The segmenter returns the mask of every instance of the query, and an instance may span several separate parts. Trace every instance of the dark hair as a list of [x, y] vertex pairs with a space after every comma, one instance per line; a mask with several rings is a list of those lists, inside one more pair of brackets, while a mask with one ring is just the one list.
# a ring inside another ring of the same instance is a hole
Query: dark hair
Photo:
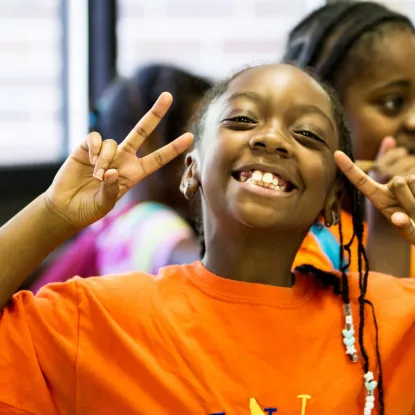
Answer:
[[[372, 307], [376, 330], [376, 351], [380, 373], [378, 383], [379, 399], [382, 415], [384, 411], [383, 383], [382, 370], [378, 345], [378, 336], [377, 323], [372, 304], [365, 298], [367, 290], [369, 266], [363, 242], [364, 224], [364, 211], [363, 200], [355, 187], [347, 179], [339, 170], [337, 180], [342, 180], [346, 195], [350, 198], [352, 206], [353, 234], [351, 240], [344, 244], [340, 220], [340, 263], [343, 264], [341, 270], [342, 276], [341, 280], [334, 274], [320, 270], [311, 265], [302, 265], [296, 268], [300, 273], [311, 275], [323, 286], [331, 287], [334, 293], [342, 296], [344, 304], [350, 304], [347, 270], [349, 266], [351, 255], [351, 245], [356, 237], [358, 244], [358, 264], [360, 293], [359, 300], [360, 311], [359, 334], [359, 342], [364, 364], [364, 372], [369, 372], [369, 359], [364, 344], [364, 307], [366, 303]], [[318, 82], [326, 92], [330, 99], [333, 113], [339, 136], [339, 148], [354, 161], [350, 134], [339, 99], [332, 88], [318, 79], [313, 73], [302, 69]], [[231, 82], [245, 71], [252, 68], [245, 68], [226, 80], [219, 83], [210, 90], [201, 102], [198, 114], [193, 121], [196, 140], [200, 140], [204, 128], [205, 116], [210, 105], [225, 93]], [[201, 247], [201, 257], [205, 255], [205, 245], [202, 220], [199, 216], [197, 230]], [[348, 261], [344, 261], [344, 249], [348, 255]]]
[[313, 68], [314, 73], [321, 79], [334, 85], [341, 96], [345, 86], [357, 75], [369, 67], [373, 60], [373, 54], [378, 40], [393, 30], [409, 30], [414, 32], [414, 28], [409, 18], [399, 13], [392, 11], [380, 4], [373, 2], [337, 1], [339, 2], [328, 4], [316, 10], [306, 17], [295, 27], [289, 33], [284, 59], [302, 68]]
[[210, 81], [187, 72], [176, 67], [162, 64], [152, 64], [140, 67], [130, 79], [121, 78], [110, 85], [96, 105], [90, 128], [98, 132], [105, 138], [111, 138], [120, 143], [135, 125], [140, 118], [150, 109], [160, 94], [165, 90], [173, 94], [174, 101], [166, 116], [162, 120], [158, 128], [166, 143], [185, 132], [192, 114], [193, 105], [202, 98], [211, 85]]

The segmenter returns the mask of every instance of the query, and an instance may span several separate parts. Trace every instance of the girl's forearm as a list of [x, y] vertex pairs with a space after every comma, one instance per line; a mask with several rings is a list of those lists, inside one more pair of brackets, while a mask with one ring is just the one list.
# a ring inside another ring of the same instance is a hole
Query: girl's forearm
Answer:
[[76, 230], [72, 227], [62, 218], [48, 209], [45, 203], [44, 195], [41, 195], [0, 228], [0, 310], [2, 309], [27, 277], [51, 252], [63, 242], [75, 234]]

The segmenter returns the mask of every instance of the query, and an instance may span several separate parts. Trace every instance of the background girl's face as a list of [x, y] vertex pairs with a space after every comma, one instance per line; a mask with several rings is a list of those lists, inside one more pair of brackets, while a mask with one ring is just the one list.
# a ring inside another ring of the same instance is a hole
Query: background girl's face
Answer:
[[[211, 105], [206, 116], [203, 136], [198, 146], [199, 172], [204, 198], [204, 211], [209, 210], [208, 218], [214, 217], [220, 222], [230, 223], [235, 220], [251, 227], [287, 229], [307, 229], [321, 212], [328, 195], [334, 186], [336, 171], [332, 153], [338, 146], [338, 135], [329, 97], [319, 84], [299, 69], [286, 65], [268, 65], [247, 70], [231, 82], [225, 94]], [[263, 184], [272, 177], [264, 177], [264, 173], [271, 173], [281, 189], [264, 188]], [[254, 179], [253, 171], [259, 171], [262, 175], [258, 183], [249, 183], [248, 178]]]
[[353, 146], [356, 158], [372, 160], [376, 158], [381, 141], [387, 136], [395, 137], [398, 145], [406, 147], [410, 152], [415, 152], [415, 35], [407, 31], [394, 31], [379, 40], [379, 44], [373, 54], [370, 67], [361, 69], [363, 73], [351, 82], [344, 92], [344, 104], [346, 115], [351, 131]]

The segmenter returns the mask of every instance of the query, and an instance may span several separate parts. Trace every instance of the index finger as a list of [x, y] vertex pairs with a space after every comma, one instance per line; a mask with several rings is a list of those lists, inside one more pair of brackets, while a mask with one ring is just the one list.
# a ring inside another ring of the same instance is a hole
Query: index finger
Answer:
[[360, 191], [366, 196], [369, 197], [373, 195], [380, 189], [381, 185], [375, 181], [371, 178], [358, 167], [352, 161], [346, 154], [341, 151], [336, 151], [334, 154], [335, 161], [337, 165], [351, 183]]
[[140, 119], [136, 125], [118, 147], [130, 153], [136, 154], [140, 146], [145, 140], [154, 130], [165, 115], [172, 104], [173, 98], [171, 94], [167, 92], [163, 92], [159, 97], [150, 110]]

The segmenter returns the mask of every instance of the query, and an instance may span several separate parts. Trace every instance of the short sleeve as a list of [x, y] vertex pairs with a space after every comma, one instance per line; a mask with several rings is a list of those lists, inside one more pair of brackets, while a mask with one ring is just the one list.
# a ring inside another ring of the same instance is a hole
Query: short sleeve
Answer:
[[79, 324], [78, 291], [76, 278], [66, 283], [52, 284], [41, 289], [36, 296], [27, 291], [21, 291], [14, 296], [0, 314], [0, 414], [55, 414], [57, 406], [61, 413], [74, 413], [76, 382], [76, 362], [78, 343], [78, 328]]

